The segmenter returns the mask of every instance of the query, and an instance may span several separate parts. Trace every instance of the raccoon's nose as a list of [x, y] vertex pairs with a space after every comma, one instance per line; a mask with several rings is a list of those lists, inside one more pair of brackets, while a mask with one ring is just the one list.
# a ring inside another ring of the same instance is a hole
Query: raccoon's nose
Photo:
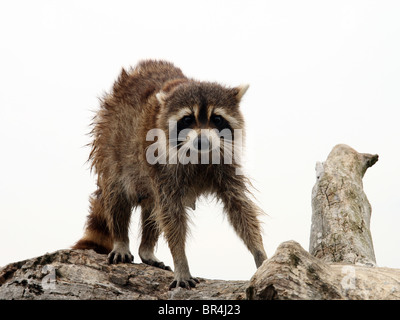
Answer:
[[205, 151], [210, 149], [210, 143], [208, 138], [203, 136], [197, 136], [193, 142], [193, 144], [194, 148], [200, 151]]

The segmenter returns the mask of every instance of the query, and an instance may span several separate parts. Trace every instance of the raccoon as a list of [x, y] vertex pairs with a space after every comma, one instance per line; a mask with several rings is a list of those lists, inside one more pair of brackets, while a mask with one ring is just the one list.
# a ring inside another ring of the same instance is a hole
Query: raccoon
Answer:
[[[90, 213], [87, 218], [84, 235], [72, 248], [77, 249], [93, 249], [97, 252], [108, 254], [108, 263], [129, 263], [134, 260], [129, 248], [128, 232], [132, 208], [141, 207], [141, 242], [139, 248], [139, 255], [143, 263], [164, 269], [172, 270], [155, 256], [154, 252], [159, 236], [163, 233], [172, 254], [174, 266], [174, 279], [169, 289], [177, 287], [192, 288], [199, 281], [191, 275], [185, 251], [185, 241], [188, 231], [188, 207], [194, 208], [196, 200], [200, 195], [212, 195], [222, 202], [229, 221], [254, 257], [257, 268], [267, 258], [263, 245], [258, 215], [263, 212], [250, 198], [248, 179], [240, 173], [241, 164], [234, 152], [238, 134], [244, 130], [244, 120], [238, 105], [249, 86], [245, 85], [234, 88], [228, 88], [217, 83], [205, 82], [187, 78], [180, 69], [165, 61], [144, 60], [128, 71], [122, 70], [110, 93], [103, 97], [100, 109], [93, 119], [92, 132], [93, 139], [89, 159], [97, 177], [97, 190], [90, 196]], [[156, 129], [161, 135], [150, 135]]]

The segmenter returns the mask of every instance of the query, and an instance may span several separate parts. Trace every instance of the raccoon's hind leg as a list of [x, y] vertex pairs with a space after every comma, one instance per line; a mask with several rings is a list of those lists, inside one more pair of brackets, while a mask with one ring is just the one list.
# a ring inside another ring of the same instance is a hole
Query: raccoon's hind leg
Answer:
[[113, 248], [108, 257], [108, 261], [115, 264], [120, 262], [125, 263], [129, 263], [133, 262], [133, 256], [129, 249], [129, 238], [128, 233], [131, 214], [132, 209], [132, 205], [125, 195], [123, 191], [118, 188], [118, 186], [114, 186], [113, 188], [109, 189], [108, 193], [104, 195], [105, 201], [104, 200], [106, 215], [108, 218], [108, 225], [112, 235], [113, 243]]
[[160, 235], [160, 231], [154, 216], [153, 217], [154, 204], [154, 200], [150, 198], [146, 198], [141, 201], [141, 220], [142, 232], [141, 243], [139, 249], [139, 255], [143, 263], [163, 269], [167, 270], [172, 271], [170, 267], [165, 265], [164, 263], [157, 259], [154, 254], [154, 250], [157, 242]]

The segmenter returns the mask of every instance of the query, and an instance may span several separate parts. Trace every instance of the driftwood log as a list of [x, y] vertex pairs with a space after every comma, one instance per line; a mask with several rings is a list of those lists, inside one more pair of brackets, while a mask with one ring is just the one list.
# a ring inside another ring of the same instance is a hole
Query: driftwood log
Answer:
[[294, 241], [288, 241], [281, 244], [272, 257], [264, 262], [249, 281], [228, 281], [201, 279], [200, 284], [191, 290], [179, 288], [168, 292], [168, 285], [173, 277], [171, 272], [142, 264], [131, 264], [109, 265], [103, 255], [98, 254], [91, 250], [62, 250], [36, 258], [10, 264], [0, 269], [0, 299], [163, 299], [183, 300], [200, 299], [333, 299], [400, 299], [400, 269], [378, 268], [376, 264], [370, 228], [371, 207], [363, 190], [362, 179], [367, 169], [377, 162], [379, 156], [359, 153], [345, 145], [337, 145], [332, 151], [325, 162], [317, 164], [317, 180], [312, 193], [312, 221], [309, 253]]
[[249, 281], [234, 281], [212, 280], [200, 278], [200, 284], [191, 290], [179, 288], [169, 292], [168, 287], [173, 278], [173, 273], [169, 271], [143, 264], [125, 264], [111, 265], [107, 263], [106, 255], [96, 253], [92, 250], [59, 250], [52, 253], [48, 253], [42, 256], [10, 264], [0, 269], [0, 300], [102, 300], [224, 300], [245, 299], [245, 291]]
[[317, 300], [324, 299], [355, 300], [400, 300], [400, 269], [395, 269], [361, 266], [350, 264], [327, 263], [313, 256], [305, 250], [297, 242], [289, 241], [281, 244], [274, 255], [263, 263], [252, 278], [246, 292], [248, 299], [263, 300]]
[[317, 180], [312, 192], [312, 222], [310, 240], [310, 253], [303, 249], [298, 243], [291, 241], [281, 244], [273, 257], [263, 263], [252, 278], [247, 291], [247, 298], [252, 299], [400, 299], [400, 269], [377, 268], [370, 229], [371, 206], [363, 190], [362, 179], [367, 169], [376, 163], [378, 159], [378, 155], [359, 153], [347, 145], [337, 145], [333, 149], [324, 163], [316, 163]]

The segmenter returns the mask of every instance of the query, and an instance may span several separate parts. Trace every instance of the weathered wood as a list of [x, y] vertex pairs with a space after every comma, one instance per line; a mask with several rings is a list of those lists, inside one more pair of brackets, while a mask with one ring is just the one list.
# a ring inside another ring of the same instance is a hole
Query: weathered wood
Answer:
[[338, 145], [333, 148], [325, 163], [317, 163], [317, 181], [313, 189], [312, 200], [313, 213], [310, 240], [310, 253], [305, 250], [294, 240], [282, 243], [271, 258], [263, 262], [250, 281], [227, 281], [203, 279], [193, 290], [178, 289], [168, 292], [168, 286], [173, 276], [171, 272], [141, 264], [130, 264], [110, 265], [105, 262], [105, 258], [91, 250], [62, 250], [36, 258], [11, 264], [0, 269], [0, 299], [242, 299], [246, 297], [250, 299], [400, 299], [400, 269], [377, 268], [370, 229], [371, 207], [363, 190], [362, 179], [367, 169], [376, 163], [379, 156], [359, 153], [345, 145]]
[[387, 300], [391, 299], [396, 300], [400, 299], [400, 269], [380, 268], [355, 265], [329, 264], [313, 256], [305, 250], [296, 241], [288, 241], [281, 244], [271, 258], [265, 261], [252, 278], [246, 291], [247, 299], [268, 300], [304, 299], [311, 300], [329, 299], [360, 300]]
[[312, 192], [312, 221], [310, 238], [309, 251], [312, 255], [326, 262], [337, 262], [375, 266], [376, 262], [370, 228], [371, 206], [363, 190], [362, 179], [367, 169], [378, 161], [378, 155], [359, 153], [347, 145], [340, 144], [334, 147], [324, 163], [317, 163], [316, 169], [317, 175], [317, 180]]
[[376, 163], [378, 155], [359, 153], [347, 145], [338, 145], [333, 148], [325, 163], [316, 163], [317, 180], [312, 193], [312, 222], [310, 240], [310, 253], [306, 251], [296, 242], [290, 241], [281, 244], [273, 257], [264, 262], [252, 278], [246, 292], [248, 299], [400, 299], [400, 269], [377, 268], [370, 229], [371, 206], [363, 190], [362, 179], [367, 169]]
[[222, 300], [244, 299], [248, 281], [231, 281], [200, 279], [200, 283], [192, 290], [179, 288], [172, 291], [167, 290], [173, 278], [174, 273], [144, 264], [125, 264], [111, 265], [106, 262], [106, 255], [97, 254], [92, 250], [60, 250], [55, 252], [38, 257], [10, 264], [0, 269], [0, 300], [9, 299], [25, 300], [60, 299], [76, 300], [99, 299], [104, 300], [108, 299], [151, 300], [189, 300], [193, 299]]

